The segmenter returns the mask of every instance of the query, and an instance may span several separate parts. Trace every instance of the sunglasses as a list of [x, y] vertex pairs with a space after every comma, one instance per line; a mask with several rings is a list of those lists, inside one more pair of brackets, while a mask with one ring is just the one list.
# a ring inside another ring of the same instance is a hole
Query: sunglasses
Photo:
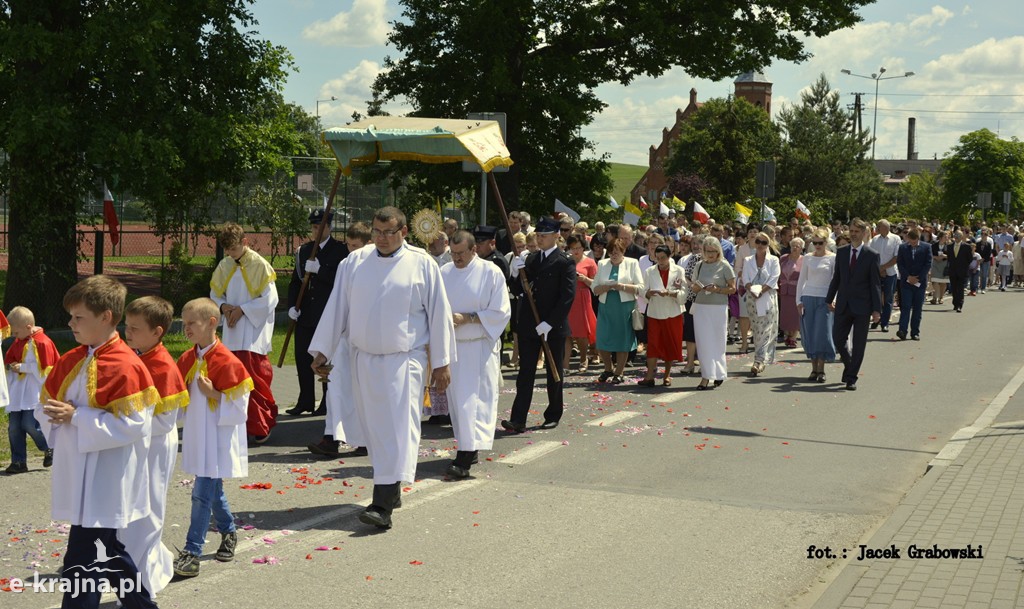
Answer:
[[762, 240], [755, 240], [755, 243], [758, 245], [768, 245], [769, 243], [768, 241]]
[[824, 245], [825, 242], [823, 241], [812, 241], [812, 244], [817, 246], [818, 245]]

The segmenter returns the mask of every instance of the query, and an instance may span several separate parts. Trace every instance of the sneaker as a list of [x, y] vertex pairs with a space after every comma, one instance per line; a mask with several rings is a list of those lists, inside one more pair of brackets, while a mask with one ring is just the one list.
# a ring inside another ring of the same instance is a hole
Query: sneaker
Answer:
[[10, 475], [24, 473], [28, 473], [27, 463], [23, 462], [13, 462], [5, 469], [5, 473]]
[[174, 573], [181, 577], [194, 577], [198, 575], [200, 567], [198, 555], [192, 554], [185, 551], [180, 551], [178, 556], [175, 560], [173, 566]]
[[231, 533], [222, 534], [222, 541], [215, 555], [215, 560], [222, 562], [229, 562], [234, 559], [235, 551], [237, 544], [237, 536], [235, 532], [229, 532]]
[[48, 468], [52, 466], [53, 462], [53, 449], [46, 450], [43, 462], [43, 466]]

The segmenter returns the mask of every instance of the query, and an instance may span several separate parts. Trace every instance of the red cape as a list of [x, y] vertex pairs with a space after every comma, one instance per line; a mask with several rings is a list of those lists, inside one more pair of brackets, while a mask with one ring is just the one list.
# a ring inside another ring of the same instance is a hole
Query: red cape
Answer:
[[[45, 377], [60, 358], [60, 354], [51, 339], [45, 335], [44, 330], [40, 329], [27, 338], [15, 340], [6, 352], [4, 360], [7, 365], [24, 362], [28, 349], [33, 348], [41, 377]], [[24, 377], [24, 373], [19, 373], [19, 379]]]
[[117, 416], [121, 416], [160, 404], [160, 396], [153, 384], [152, 378], [139, 358], [119, 337], [115, 336], [95, 350], [93, 357], [85, 364], [88, 353], [88, 347], [81, 345], [64, 354], [57, 362], [44, 384], [40, 400], [54, 399], [65, 402], [67, 389], [84, 367], [87, 378], [86, 387], [90, 407], [105, 410]]
[[[252, 390], [254, 386], [252, 379], [238, 358], [218, 340], [201, 359], [197, 358], [198, 345], [182, 354], [177, 363], [178, 369], [184, 379], [185, 385], [189, 386], [197, 374], [205, 376], [211, 380], [215, 389], [225, 394], [230, 399]], [[215, 410], [218, 404], [215, 400], [208, 400], [208, 405], [211, 410]]]
[[183, 378], [177, 367], [176, 363], [162, 343], [158, 343], [153, 348], [139, 356], [145, 366], [151, 375], [155, 386], [161, 398], [161, 403], [157, 405], [154, 414], [162, 414], [180, 408], [186, 408], [189, 402], [189, 393]]

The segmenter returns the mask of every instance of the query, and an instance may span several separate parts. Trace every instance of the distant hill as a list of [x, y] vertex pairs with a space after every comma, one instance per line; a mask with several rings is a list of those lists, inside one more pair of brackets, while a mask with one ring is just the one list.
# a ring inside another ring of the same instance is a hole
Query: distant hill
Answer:
[[647, 170], [646, 166], [624, 164], [620, 163], [610, 163], [609, 174], [613, 183], [613, 187], [610, 194], [621, 204], [629, 199], [629, 193]]

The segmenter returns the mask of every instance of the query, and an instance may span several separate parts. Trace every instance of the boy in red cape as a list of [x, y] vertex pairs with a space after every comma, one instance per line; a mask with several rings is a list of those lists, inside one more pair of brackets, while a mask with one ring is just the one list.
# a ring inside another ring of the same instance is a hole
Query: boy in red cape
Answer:
[[217, 337], [216, 330], [220, 316], [217, 304], [209, 298], [198, 298], [185, 304], [182, 314], [185, 337], [195, 346], [182, 354], [177, 363], [190, 395], [190, 402], [184, 415], [181, 470], [196, 476], [193, 488], [191, 521], [184, 548], [174, 562], [174, 572], [181, 577], [193, 577], [199, 574], [199, 562], [212, 514], [222, 538], [215, 557], [219, 562], [233, 561], [237, 540], [234, 519], [229, 507], [223, 485], [223, 478], [238, 478], [247, 476], [247, 451], [245, 428], [249, 394], [253, 387], [253, 381], [240, 361]]
[[247, 424], [247, 430], [257, 445], [267, 441], [278, 417], [278, 408], [271, 389], [273, 369], [267, 355], [271, 351], [275, 312], [279, 299], [276, 287], [276, 274], [272, 266], [261, 256], [249, 248], [242, 228], [236, 223], [226, 223], [220, 231], [218, 241], [225, 253], [215, 269], [212, 277], [210, 298], [215, 302], [223, 319], [222, 335], [224, 344], [241, 361], [254, 384], [250, 397]]
[[173, 307], [170, 302], [156, 296], [146, 296], [132, 301], [125, 310], [125, 342], [136, 351], [152, 377], [161, 399], [153, 414], [150, 448], [147, 463], [151, 512], [149, 516], [131, 523], [118, 534], [129, 552], [137, 561], [143, 584], [154, 598], [172, 579], [174, 555], [161, 541], [165, 517], [167, 491], [171, 481], [178, 449], [177, 421], [179, 414], [189, 403], [189, 394], [175, 361], [161, 342], [173, 319]]
[[123, 315], [127, 290], [119, 281], [99, 274], [80, 281], [65, 294], [63, 304], [71, 317], [69, 325], [79, 346], [62, 355], [47, 378], [41, 396], [43, 407], [36, 412], [54, 454], [52, 473], [52, 518], [72, 523], [61, 577], [73, 584], [64, 595], [62, 607], [96, 608], [99, 604], [103, 580], [118, 591], [119, 600], [127, 609], [156, 607], [145, 587], [135, 585], [140, 580], [136, 564], [117, 537], [117, 530], [150, 514], [147, 461], [152, 413], [160, 398], [149, 374], [137, 355], [120, 339], [116, 328]]
[[[9, 400], [6, 408], [9, 418], [9, 435], [13, 462], [5, 471], [9, 474], [28, 472], [26, 435], [31, 437], [38, 449], [44, 452], [43, 467], [52, 466], [53, 454], [35, 417], [35, 411], [44, 380], [60, 356], [54, 344], [45, 334], [41, 328], [34, 325], [34, 316], [31, 310], [18, 306], [11, 309], [10, 324], [6, 329], [14, 335], [15, 339], [7, 351], [4, 358], [8, 369], [6, 376]], [[7, 318], [1, 320], [6, 325]]]

